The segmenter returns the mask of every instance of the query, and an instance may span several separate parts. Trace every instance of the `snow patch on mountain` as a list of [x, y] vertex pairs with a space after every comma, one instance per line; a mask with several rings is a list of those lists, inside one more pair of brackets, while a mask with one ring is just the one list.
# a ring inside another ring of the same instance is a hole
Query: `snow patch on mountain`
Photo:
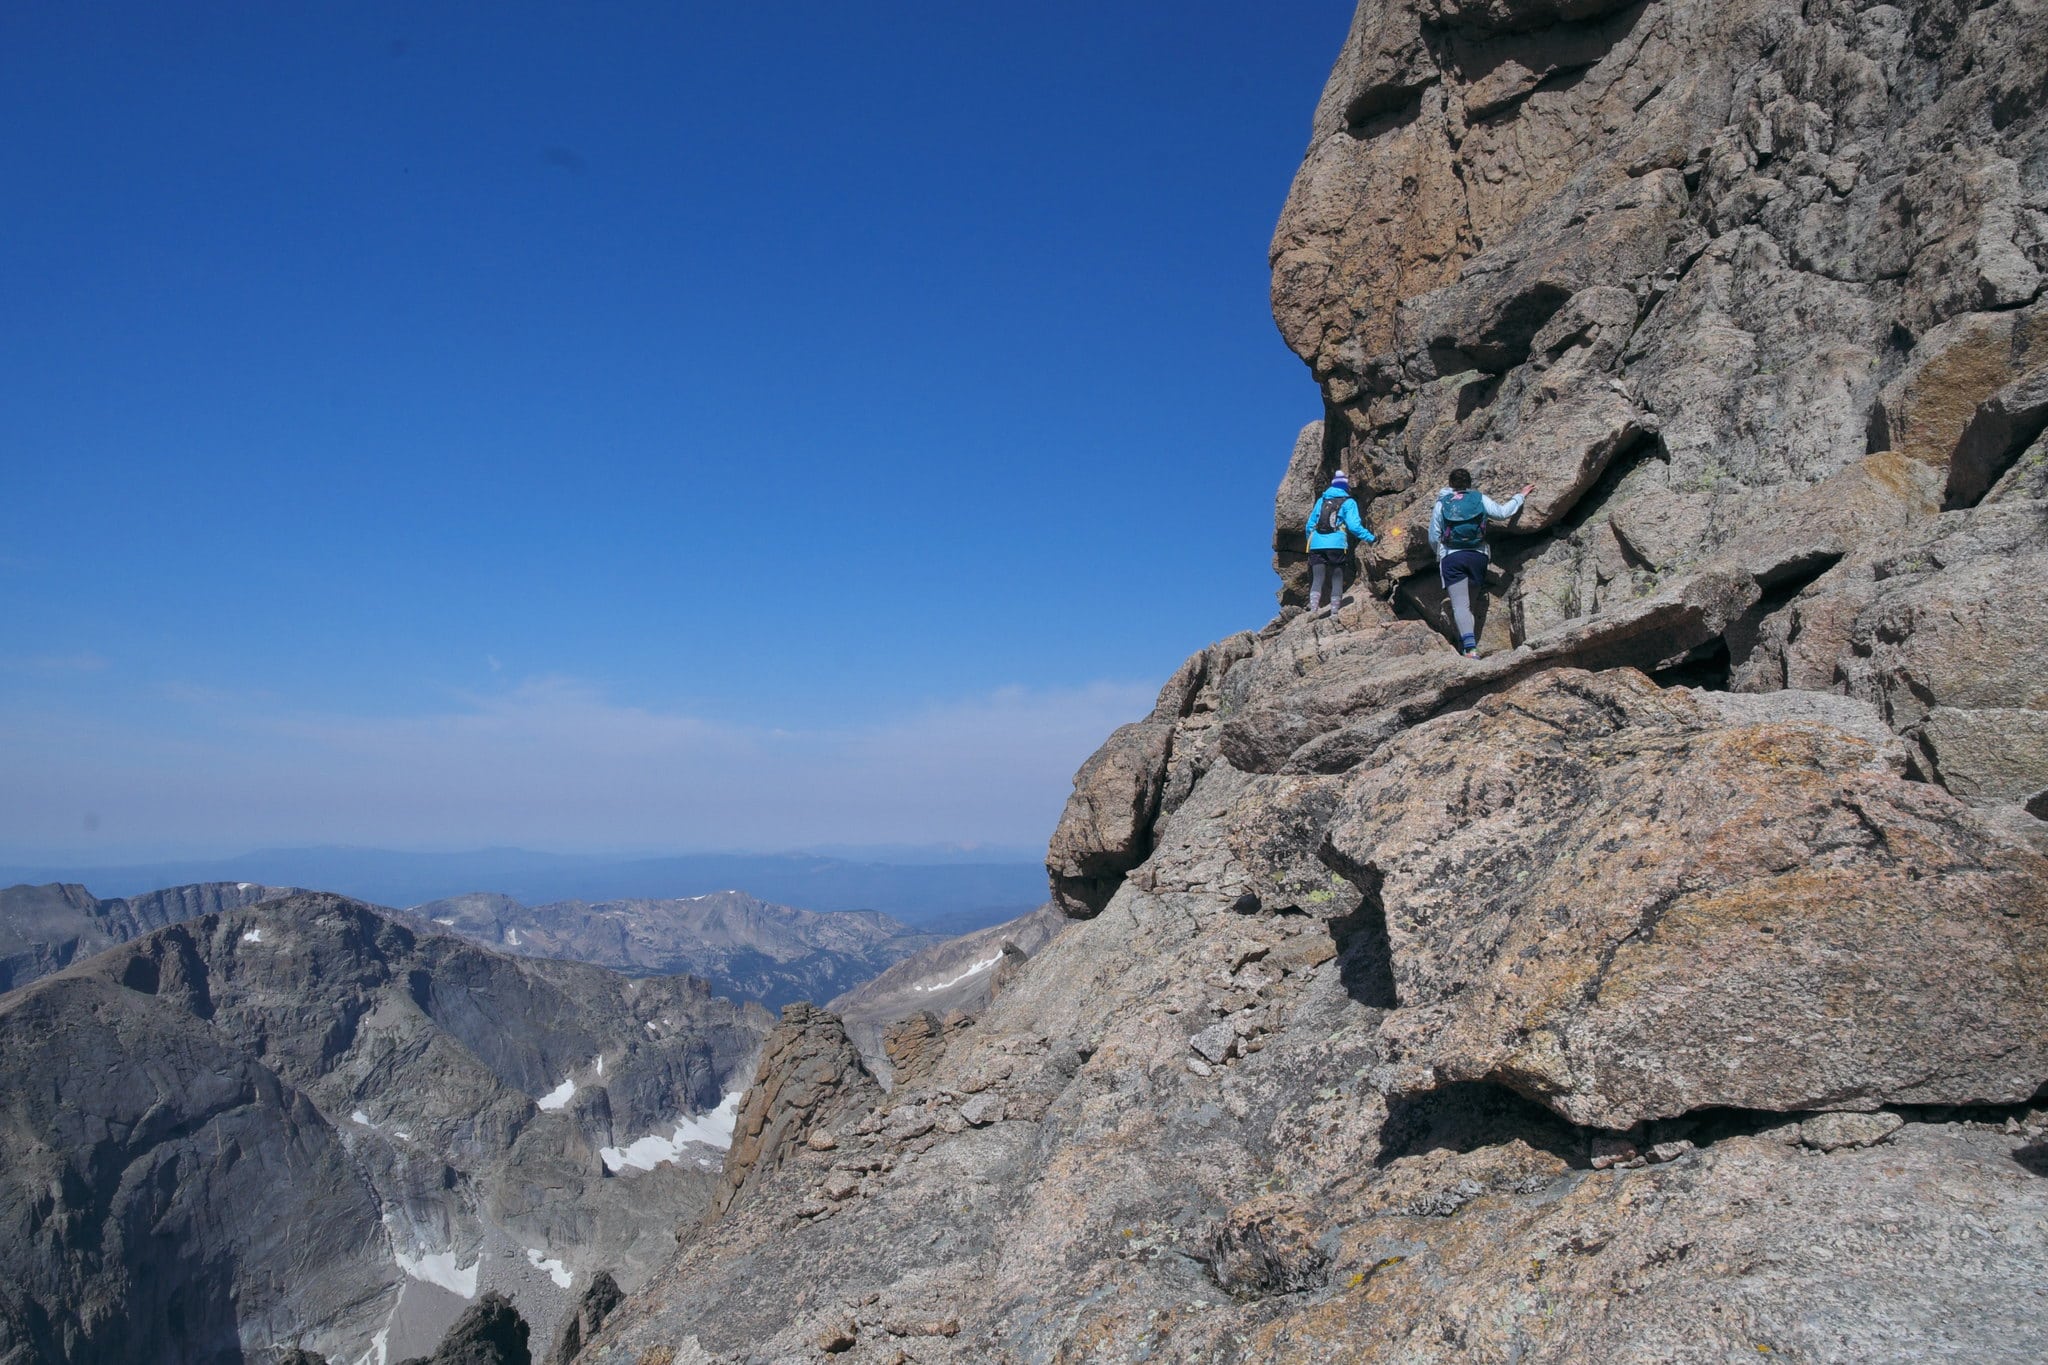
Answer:
[[978, 961], [956, 976], [944, 981], [935, 983], [918, 983], [913, 985], [912, 990], [920, 992], [932, 992], [946, 990], [990, 969], [1001, 961], [1003, 954], [1000, 948], [991, 956]]
[[394, 1250], [394, 1258], [399, 1268], [409, 1277], [439, 1286], [466, 1299], [472, 1299], [476, 1296], [481, 1257], [465, 1267], [458, 1266], [455, 1251], [425, 1252], [416, 1258]]
[[627, 1145], [601, 1148], [600, 1155], [608, 1169], [616, 1173], [624, 1169], [651, 1170], [660, 1165], [678, 1160], [688, 1145], [697, 1144], [721, 1150], [731, 1147], [739, 1106], [744, 1092], [735, 1091], [726, 1094], [718, 1107], [702, 1115], [684, 1117], [678, 1120], [673, 1132], [665, 1136], [659, 1132], [642, 1137]]
[[537, 1269], [545, 1271], [557, 1286], [565, 1289], [570, 1287], [572, 1280], [571, 1274], [560, 1259], [546, 1258], [540, 1249], [526, 1249], [527, 1260]]

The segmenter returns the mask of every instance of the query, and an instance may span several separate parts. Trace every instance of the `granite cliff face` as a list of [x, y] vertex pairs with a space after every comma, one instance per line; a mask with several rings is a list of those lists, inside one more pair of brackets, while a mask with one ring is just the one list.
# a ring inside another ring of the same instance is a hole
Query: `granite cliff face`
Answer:
[[[1020, 968], [977, 1018], [922, 1040], [916, 1073], [883, 1099], [829, 1039], [802, 1052], [811, 1085], [854, 1100], [829, 1112], [786, 1110], [778, 1165], [728, 1176], [729, 1208], [578, 1357], [603, 1364], [724, 1361], [2030, 1361], [2048, 1357], [2048, 992], [2048, 301], [2048, 9], [2031, 0], [1883, 5], [1768, 0], [1362, 0], [1273, 243], [1275, 317], [1321, 387], [1325, 414], [1296, 441], [1275, 505], [1281, 616], [1198, 653], [1083, 769], [1047, 857], [1055, 902], [1077, 921]], [[1452, 651], [1424, 532], [1433, 493], [1460, 464], [1492, 491], [1538, 485], [1517, 522], [1497, 529], [1480, 661]], [[1317, 486], [1343, 466], [1379, 535], [1364, 583], [1334, 616], [1303, 617], [1301, 520]]]
[[682, 898], [555, 902], [531, 907], [501, 894], [475, 893], [417, 905], [410, 912], [497, 949], [519, 955], [574, 959], [637, 975], [688, 974], [706, 979], [718, 995], [758, 1002], [773, 1010], [797, 1000], [825, 1001], [943, 939], [937, 934], [921, 933], [878, 911], [814, 912], [766, 902], [736, 890]]
[[630, 979], [583, 964], [509, 959], [332, 895], [301, 894], [249, 908], [202, 914], [105, 953], [0, 999], [0, 1125], [8, 1152], [0, 1187], [0, 1362], [261, 1361], [295, 1345], [340, 1360], [378, 1362], [430, 1347], [470, 1298], [501, 1290], [545, 1333], [568, 1306], [575, 1279], [607, 1270], [634, 1287], [673, 1250], [676, 1227], [696, 1217], [716, 1187], [730, 1117], [771, 1021], [766, 1012], [715, 998], [693, 978]]

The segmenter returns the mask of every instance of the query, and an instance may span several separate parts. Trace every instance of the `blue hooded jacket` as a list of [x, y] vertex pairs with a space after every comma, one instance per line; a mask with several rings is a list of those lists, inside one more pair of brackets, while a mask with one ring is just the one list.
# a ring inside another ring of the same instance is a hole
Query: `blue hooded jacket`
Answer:
[[[1311, 508], [1305, 524], [1308, 549], [1312, 551], [1326, 549], [1345, 550], [1350, 547], [1345, 534], [1347, 528], [1350, 534], [1369, 544], [1377, 539], [1361, 520], [1356, 503], [1347, 490], [1332, 485], [1321, 494]], [[1326, 534], [1318, 534], [1315, 528], [1325, 501], [1334, 498], [1343, 499], [1340, 518], [1340, 528]]]

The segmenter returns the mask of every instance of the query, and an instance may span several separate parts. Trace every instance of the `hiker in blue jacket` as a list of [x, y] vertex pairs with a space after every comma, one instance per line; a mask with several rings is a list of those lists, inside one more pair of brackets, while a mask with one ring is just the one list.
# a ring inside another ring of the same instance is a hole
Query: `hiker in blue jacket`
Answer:
[[1485, 528], [1488, 520], [1506, 521], [1517, 515], [1535, 484], [1527, 485], [1503, 505], [1473, 488], [1469, 470], [1456, 468], [1449, 471], [1447, 488], [1440, 490], [1430, 520], [1429, 541], [1438, 558], [1440, 578], [1450, 600], [1462, 655], [1469, 658], [1479, 657], [1472, 607], [1473, 591], [1484, 592], [1485, 577], [1490, 560]]
[[1305, 525], [1311, 568], [1311, 585], [1307, 611], [1313, 615], [1326, 600], [1332, 613], [1341, 605], [1345, 566], [1351, 548], [1346, 533], [1368, 544], [1377, 539], [1363, 523], [1356, 503], [1350, 496], [1347, 474], [1339, 469], [1311, 508]]

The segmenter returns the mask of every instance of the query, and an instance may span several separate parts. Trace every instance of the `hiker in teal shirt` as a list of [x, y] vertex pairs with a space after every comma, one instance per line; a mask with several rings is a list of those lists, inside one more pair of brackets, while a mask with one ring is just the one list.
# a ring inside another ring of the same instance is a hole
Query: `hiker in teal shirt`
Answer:
[[1469, 658], [1480, 658], [1472, 604], [1474, 591], [1483, 594], [1490, 553], [1486, 535], [1488, 521], [1508, 521], [1518, 514], [1535, 485], [1529, 484], [1505, 503], [1498, 503], [1473, 487], [1469, 470], [1456, 468], [1449, 471], [1448, 486], [1440, 490], [1430, 520], [1429, 541], [1438, 558], [1440, 578], [1451, 606], [1461, 654]]
[[1347, 473], [1338, 469], [1329, 486], [1311, 507], [1305, 526], [1311, 569], [1311, 585], [1307, 611], [1315, 614], [1326, 600], [1332, 613], [1342, 602], [1345, 566], [1351, 548], [1347, 533], [1368, 544], [1377, 539], [1363, 523], [1356, 503], [1350, 496]]

